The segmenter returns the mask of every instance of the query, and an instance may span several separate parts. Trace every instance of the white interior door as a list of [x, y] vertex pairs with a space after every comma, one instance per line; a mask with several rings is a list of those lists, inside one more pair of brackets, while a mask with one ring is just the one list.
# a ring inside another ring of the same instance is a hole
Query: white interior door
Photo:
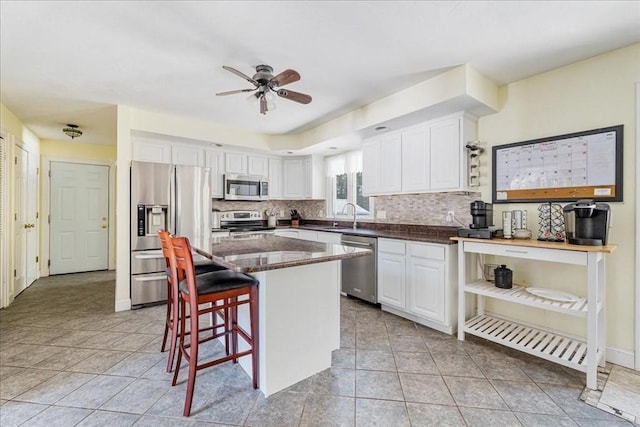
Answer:
[[26, 231], [28, 226], [26, 211], [26, 206], [27, 180], [26, 175], [28, 168], [28, 153], [20, 147], [16, 146], [14, 163], [14, 219], [15, 223], [14, 230], [14, 283], [12, 297], [16, 296], [26, 288], [26, 256], [27, 235]]
[[38, 241], [38, 193], [38, 156], [31, 153], [27, 153], [28, 157], [27, 163], [26, 180], [25, 186], [26, 190], [25, 199], [25, 206], [26, 210], [25, 215], [27, 223], [26, 233], [25, 262], [26, 266], [25, 277], [25, 283], [28, 288], [38, 277], [38, 250], [39, 246]]
[[109, 166], [59, 162], [51, 162], [50, 195], [51, 200], [50, 225], [50, 275], [87, 271], [104, 270], [108, 268], [108, 237], [109, 211], [108, 207], [109, 191]]

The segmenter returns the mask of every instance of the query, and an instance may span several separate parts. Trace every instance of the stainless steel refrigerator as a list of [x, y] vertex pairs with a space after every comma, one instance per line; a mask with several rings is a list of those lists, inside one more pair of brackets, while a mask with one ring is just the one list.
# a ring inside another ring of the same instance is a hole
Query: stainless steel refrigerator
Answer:
[[209, 168], [133, 161], [131, 168], [131, 299], [132, 307], [167, 301], [166, 267], [157, 232], [162, 229], [169, 230], [173, 235], [185, 236], [193, 241], [211, 233], [210, 221], [211, 209], [211, 201]]

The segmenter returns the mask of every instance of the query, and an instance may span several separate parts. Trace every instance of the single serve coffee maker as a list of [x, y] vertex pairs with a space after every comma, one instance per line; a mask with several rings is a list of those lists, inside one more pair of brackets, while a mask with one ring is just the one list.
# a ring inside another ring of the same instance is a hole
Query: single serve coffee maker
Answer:
[[596, 246], [607, 245], [608, 230], [610, 225], [610, 206], [605, 203], [597, 203], [591, 199], [583, 199], [566, 205], [563, 209], [565, 220], [565, 233], [567, 243], [579, 245]]
[[496, 229], [493, 225], [493, 211], [492, 204], [481, 201], [475, 201], [470, 204], [470, 213], [472, 217], [472, 224], [469, 225], [469, 228], [458, 228], [458, 237], [480, 238], [487, 239], [503, 237], [502, 229]]
[[472, 224], [470, 224], [470, 229], [482, 229], [494, 226], [493, 225], [493, 209], [491, 203], [486, 203], [483, 201], [475, 201], [470, 204], [470, 211], [472, 218]]

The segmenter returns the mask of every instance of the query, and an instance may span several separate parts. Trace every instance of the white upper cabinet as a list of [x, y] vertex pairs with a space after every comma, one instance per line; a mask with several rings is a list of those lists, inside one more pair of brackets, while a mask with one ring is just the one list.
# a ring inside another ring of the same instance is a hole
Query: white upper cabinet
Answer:
[[223, 157], [223, 153], [217, 150], [211, 149], [207, 149], [205, 152], [205, 166], [210, 169], [210, 176], [211, 181], [210, 185], [211, 189], [211, 197], [216, 198], [223, 198], [223, 172], [224, 166]]
[[458, 113], [452, 115], [366, 140], [363, 144], [363, 190], [365, 195], [410, 193], [466, 190], [466, 153], [464, 149], [466, 141], [476, 140], [476, 119], [463, 113]]
[[269, 194], [269, 198], [274, 199], [281, 199], [283, 196], [283, 163], [282, 159], [278, 158], [269, 158], [268, 161]]
[[402, 192], [426, 191], [430, 189], [430, 168], [429, 155], [430, 151], [429, 134], [429, 129], [427, 125], [419, 125], [402, 132], [402, 164], [401, 168], [402, 172]]
[[246, 153], [236, 152], [225, 152], [225, 165], [224, 169], [226, 174], [243, 174], [268, 176], [268, 159], [266, 156], [252, 155], [247, 155]]
[[461, 118], [453, 118], [431, 124], [429, 128], [431, 149], [430, 150], [431, 168], [430, 172], [431, 190], [453, 190], [460, 189], [461, 185], [461, 161], [463, 160], [461, 154], [462, 149], [461, 145]]
[[171, 146], [171, 162], [178, 165], [199, 166], [201, 167], [205, 165], [205, 161], [204, 148], [194, 145], [181, 144], [173, 143]]
[[249, 175], [260, 175], [268, 178], [269, 172], [269, 159], [265, 156], [260, 156], [249, 155], [247, 158], [247, 169]]
[[225, 174], [247, 174], [248, 167], [247, 166], [247, 155], [243, 153], [225, 152], [225, 166], [224, 170]]
[[139, 139], [134, 139], [132, 142], [132, 160], [157, 163], [164, 163], [168, 164], [171, 163], [171, 144], [163, 141], [151, 141]]
[[300, 199], [305, 197], [305, 192], [306, 188], [304, 168], [304, 159], [283, 159], [283, 176], [284, 182], [283, 197], [286, 199]]
[[376, 194], [380, 192], [379, 188], [380, 150], [380, 138], [373, 138], [363, 142], [362, 146], [363, 174], [363, 194], [366, 195]]
[[392, 193], [401, 191], [402, 187], [402, 149], [401, 151], [402, 136], [400, 132], [381, 136], [380, 141], [380, 156], [379, 179], [379, 189], [381, 193]]
[[381, 136], [366, 140], [363, 144], [363, 195], [388, 194], [397, 193], [401, 191], [402, 178], [402, 171], [401, 167], [402, 161], [401, 140], [401, 133], [391, 133]]
[[307, 157], [285, 158], [282, 160], [283, 164], [283, 199], [322, 199], [325, 197], [324, 190], [324, 159], [319, 156], [305, 156]]

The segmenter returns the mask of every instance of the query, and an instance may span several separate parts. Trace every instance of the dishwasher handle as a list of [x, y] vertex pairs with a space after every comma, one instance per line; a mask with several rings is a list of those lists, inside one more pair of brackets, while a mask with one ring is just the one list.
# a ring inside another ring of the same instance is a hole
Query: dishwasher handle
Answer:
[[365, 247], [367, 248], [371, 248], [373, 246], [371, 243], [367, 243], [351, 241], [344, 241], [345, 240], [341, 241], [341, 245], [342, 244]]

